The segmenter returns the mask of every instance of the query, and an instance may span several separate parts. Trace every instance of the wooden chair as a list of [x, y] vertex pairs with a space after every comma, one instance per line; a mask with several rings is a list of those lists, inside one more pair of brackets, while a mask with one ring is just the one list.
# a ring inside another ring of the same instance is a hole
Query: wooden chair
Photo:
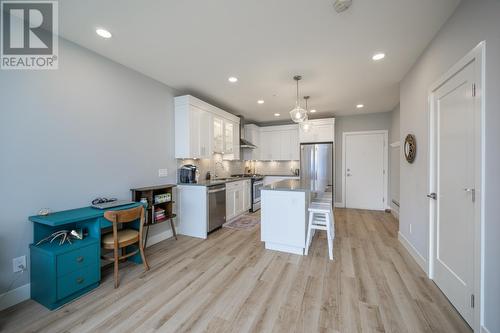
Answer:
[[[132, 256], [140, 252], [146, 272], [149, 268], [144, 252], [143, 235], [143, 227], [145, 220], [144, 207], [140, 206], [132, 209], [112, 211], [106, 211], [103, 216], [112, 223], [112, 232], [101, 236], [102, 248], [115, 251], [112, 258], [108, 256], [102, 256], [103, 259], [111, 261], [114, 263], [114, 287], [117, 288], [119, 284], [118, 277], [119, 261]], [[127, 224], [135, 221], [140, 218], [139, 230], [124, 228], [118, 231], [118, 224]], [[127, 246], [137, 244], [138, 249], [129, 253], [124, 253]]]

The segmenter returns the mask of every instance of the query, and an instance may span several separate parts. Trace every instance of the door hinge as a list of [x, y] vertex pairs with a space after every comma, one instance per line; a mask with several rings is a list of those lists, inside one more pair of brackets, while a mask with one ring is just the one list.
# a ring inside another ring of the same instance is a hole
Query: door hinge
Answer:
[[472, 96], [475, 97], [476, 97], [476, 85], [474, 82], [472, 85]]
[[386, 170], [384, 168], [383, 173], [384, 176], [386, 174]]
[[471, 296], [471, 308], [474, 308], [475, 306], [475, 297], [473, 293]]
[[384, 196], [382, 201], [385, 202], [385, 199]]

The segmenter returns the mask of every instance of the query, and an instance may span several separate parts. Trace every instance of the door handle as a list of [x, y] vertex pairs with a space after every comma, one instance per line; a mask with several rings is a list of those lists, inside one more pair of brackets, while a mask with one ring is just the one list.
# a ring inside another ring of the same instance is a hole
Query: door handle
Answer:
[[466, 192], [470, 192], [472, 197], [471, 200], [472, 198], [472, 202], [475, 202], [475, 189], [473, 188], [464, 188], [465, 193]]
[[437, 200], [437, 196], [436, 193], [432, 192], [434, 193], [427, 194], [427, 197], [434, 200]]

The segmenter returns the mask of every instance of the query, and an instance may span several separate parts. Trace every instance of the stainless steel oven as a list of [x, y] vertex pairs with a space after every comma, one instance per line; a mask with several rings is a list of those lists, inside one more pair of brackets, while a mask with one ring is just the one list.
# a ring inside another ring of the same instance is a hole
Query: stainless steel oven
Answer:
[[251, 192], [252, 203], [251, 212], [253, 212], [258, 211], [261, 207], [261, 190], [264, 185], [263, 178], [264, 177], [253, 177], [252, 180], [252, 194]]

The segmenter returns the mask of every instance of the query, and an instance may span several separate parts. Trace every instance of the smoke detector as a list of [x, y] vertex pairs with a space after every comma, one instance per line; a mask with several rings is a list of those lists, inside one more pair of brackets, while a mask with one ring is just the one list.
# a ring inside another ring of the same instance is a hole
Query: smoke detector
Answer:
[[352, 0], [334, 0], [334, 7], [337, 13], [340, 13], [345, 11], [351, 6], [352, 2]]

